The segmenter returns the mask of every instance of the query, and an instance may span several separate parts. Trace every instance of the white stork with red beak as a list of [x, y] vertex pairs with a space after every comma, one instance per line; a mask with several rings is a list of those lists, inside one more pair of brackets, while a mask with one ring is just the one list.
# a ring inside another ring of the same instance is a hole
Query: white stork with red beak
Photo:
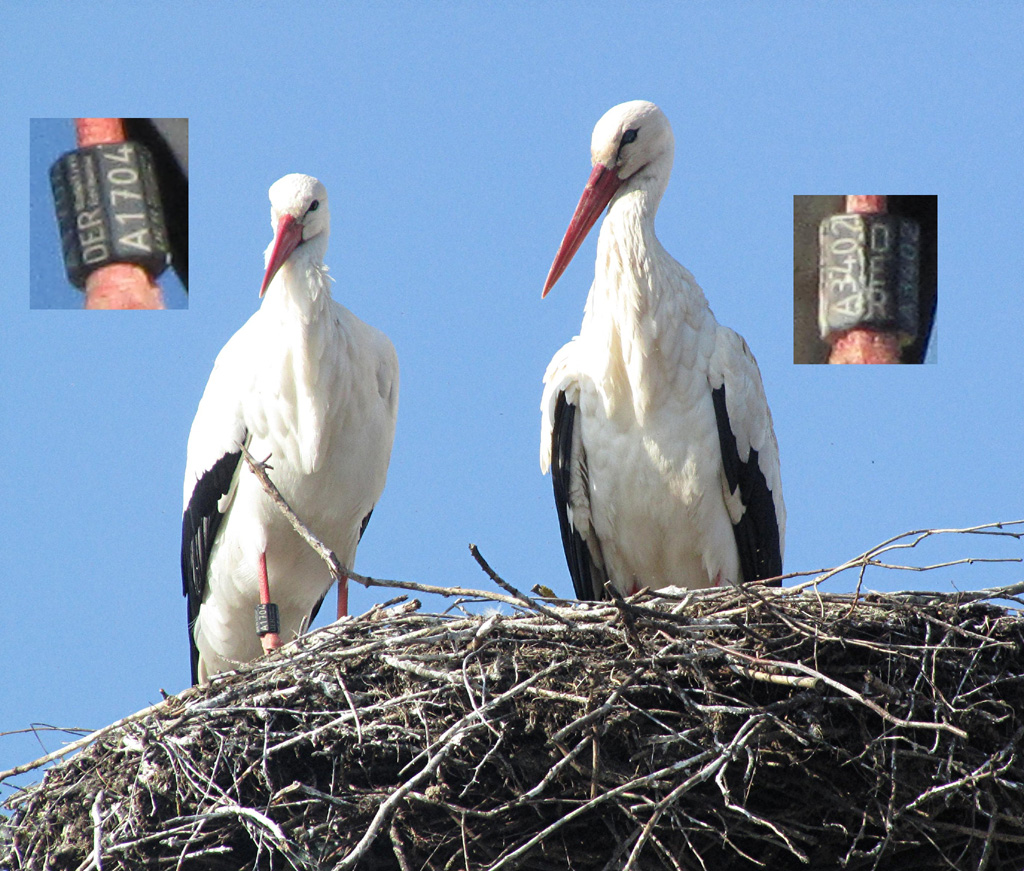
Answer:
[[580, 334], [558, 351], [546, 371], [542, 404], [541, 469], [551, 469], [564, 549], [578, 598], [602, 599], [607, 581], [623, 594], [672, 585], [690, 588], [774, 578], [782, 573], [785, 521], [777, 443], [757, 363], [742, 337], [717, 323], [695, 278], [668, 254], [655, 236], [655, 214], [668, 182], [674, 155], [674, 139], [667, 117], [651, 102], [631, 101], [612, 108], [597, 122], [591, 142], [592, 172], [543, 288], [545, 296], [566, 268], [592, 226], [607, 206], [597, 245], [597, 263]]
[[[269, 188], [274, 239], [266, 253], [266, 270], [260, 292], [262, 305], [220, 351], [188, 436], [181, 560], [184, 592], [187, 597], [193, 683], [205, 681], [295, 637], [309, 627], [333, 581], [325, 563], [297, 534], [241, 458], [243, 444], [257, 460], [268, 460], [268, 473], [286, 501], [347, 568], [352, 568], [360, 536], [384, 487], [395, 430], [399, 385], [397, 356], [389, 339], [332, 299], [324, 256], [327, 248], [330, 222], [327, 192], [317, 178], [291, 173]], [[280, 630], [261, 641], [254, 624], [254, 610], [261, 601], [261, 587], [280, 611]], [[339, 617], [347, 611], [347, 587], [339, 588]]]

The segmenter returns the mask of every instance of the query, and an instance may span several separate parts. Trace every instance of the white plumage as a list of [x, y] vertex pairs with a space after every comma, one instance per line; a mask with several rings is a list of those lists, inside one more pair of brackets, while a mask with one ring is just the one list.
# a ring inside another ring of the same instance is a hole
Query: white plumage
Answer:
[[[384, 487], [395, 429], [399, 384], [397, 356], [389, 339], [332, 299], [324, 260], [330, 223], [326, 189], [316, 178], [292, 173], [270, 188], [274, 240], [267, 250], [262, 305], [219, 353], [189, 435], [184, 490], [182, 565], [184, 591], [188, 598], [193, 681], [202, 681], [264, 652], [254, 624], [254, 610], [259, 601], [259, 562], [264, 553], [272, 601], [280, 607], [281, 639], [288, 641], [307, 627], [331, 585], [331, 576], [322, 560], [293, 530], [240, 457], [243, 443], [257, 460], [269, 459], [269, 475], [290, 505], [347, 567], [352, 567], [361, 533]], [[339, 589], [339, 613], [344, 611], [347, 593]]]
[[672, 168], [675, 142], [666, 116], [652, 102], [634, 101], [611, 108], [596, 125], [592, 141], [593, 171], [548, 277], [543, 294], [554, 285], [607, 204], [608, 208], [598, 238], [596, 269], [580, 334], [556, 353], [544, 377], [540, 460], [543, 473], [551, 467], [565, 553], [579, 598], [602, 598], [607, 580], [623, 593], [672, 585], [690, 588], [774, 577], [781, 573], [785, 520], [777, 444], [757, 364], [741, 336], [717, 323], [695, 278], [666, 252], [655, 235], [654, 218]]

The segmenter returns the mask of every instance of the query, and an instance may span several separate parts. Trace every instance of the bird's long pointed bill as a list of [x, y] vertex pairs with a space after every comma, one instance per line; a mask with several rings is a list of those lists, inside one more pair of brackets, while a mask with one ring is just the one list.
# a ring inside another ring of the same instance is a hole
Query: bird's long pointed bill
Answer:
[[291, 214], [285, 214], [279, 220], [272, 250], [260, 290], [259, 296], [262, 298], [275, 275], [302, 241], [302, 226]]
[[560, 277], [585, 239], [590, 230], [612, 198], [621, 183], [614, 169], [610, 169], [601, 164], [596, 164], [591, 174], [548, 274], [542, 294], [543, 299]]

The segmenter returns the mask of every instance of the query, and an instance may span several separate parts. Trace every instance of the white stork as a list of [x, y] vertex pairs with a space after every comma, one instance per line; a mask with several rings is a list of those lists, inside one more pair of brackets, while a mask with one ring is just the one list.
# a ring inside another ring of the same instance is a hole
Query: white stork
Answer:
[[[193, 683], [230, 669], [303, 632], [315, 616], [333, 580], [324, 562], [296, 533], [240, 457], [242, 444], [259, 460], [269, 459], [269, 475], [288, 503], [348, 568], [352, 566], [361, 534], [384, 487], [395, 428], [399, 386], [398, 360], [390, 340], [332, 299], [324, 256], [327, 249], [330, 223], [327, 192], [317, 178], [291, 173], [270, 187], [271, 218], [275, 236], [266, 253], [266, 270], [260, 292], [262, 305], [219, 353], [189, 435], [184, 490], [182, 571], [188, 614]], [[253, 622], [262, 586], [280, 612], [280, 632], [260, 640]], [[347, 586], [339, 588], [339, 617], [347, 611]]]
[[565, 553], [578, 598], [600, 599], [609, 580], [621, 594], [671, 585], [692, 588], [770, 578], [781, 575], [785, 522], [777, 444], [758, 366], [742, 337], [717, 323], [695, 278], [668, 254], [655, 236], [655, 212], [668, 183], [674, 155], [674, 139], [667, 117], [651, 102], [633, 100], [610, 109], [595, 126], [591, 149], [593, 170], [545, 283], [543, 295], [554, 285], [607, 205], [597, 245], [597, 264], [580, 333], [554, 355], [544, 377], [540, 460], [543, 473], [550, 467]]

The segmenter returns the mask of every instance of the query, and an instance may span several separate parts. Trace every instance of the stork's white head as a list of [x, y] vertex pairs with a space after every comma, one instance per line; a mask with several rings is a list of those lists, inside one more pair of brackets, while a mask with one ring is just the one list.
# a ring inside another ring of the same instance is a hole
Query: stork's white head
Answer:
[[591, 145], [592, 164], [595, 168], [599, 165], [614, 171], [621, 182], [625, 182], [644, 170], [643, 176], [656, 174], [662, 183], [667, 183], [674, 156], [674, 138], [669, 120], [657, 105], [647, 101], [637, 100], [617, 105], [605, 113], [594, 128]]
[[564, 271], [594, 224], [620, 188], [628, 190], [644, 186], [654, 194], [652, 202], [655, 207], [668, 182], [674, 157], [674, 137], [668, 120], [660, 108], [651, 102], [636, 100], [617, 105], [605, 113], [594, 128], [591, 146], [592, 172], [548, 275], [542, 295], [546, 295]]
[[271, 221], [275, 236], [265, 254], [266, 270], [260, 292], [261, 298], [278, 271], [297, 251], [308, 259], [320, 263], [325, 255], [329, 236], [330, 219], [327, 192], [322, 183], [312, 176], [294, 173], [283, 177], [273, 184], [269, 191], [271, 206]]

